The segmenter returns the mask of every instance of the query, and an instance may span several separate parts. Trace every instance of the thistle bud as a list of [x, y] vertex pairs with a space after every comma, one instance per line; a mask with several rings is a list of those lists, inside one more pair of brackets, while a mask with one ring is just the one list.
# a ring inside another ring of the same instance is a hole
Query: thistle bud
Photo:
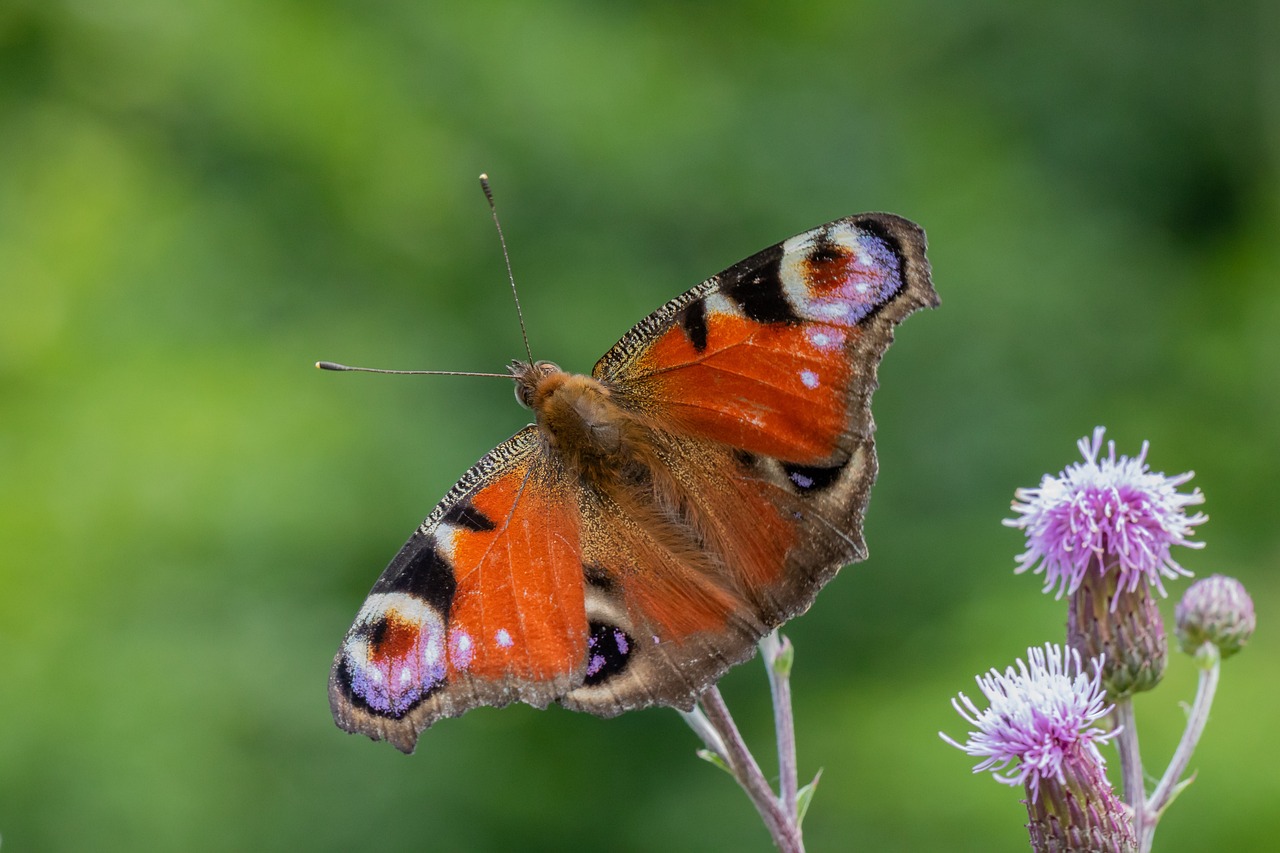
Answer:
[[1253, 602], [1242, 584], [1234, 578], [1216, 574], [1190, 585], [1175, 609], [1177, 637], [1183, 651], [1194, 656], [1205, 643], [1216, 645], [1223, 660], [1245, 646], [1256, 628], [1256, 617]]

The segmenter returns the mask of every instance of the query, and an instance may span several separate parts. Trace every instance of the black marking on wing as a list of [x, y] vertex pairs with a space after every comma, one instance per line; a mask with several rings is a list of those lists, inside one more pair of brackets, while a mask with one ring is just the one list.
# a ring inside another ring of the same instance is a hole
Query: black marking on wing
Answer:
[[781, 246], [767, 250], [768, 256], [761, 265], [741, 277], [724, 276], [721, 292], [736, 302], [750, 319], [762, 323], [797, 322], [799, 318], [786, 298], [780, 277]]
[[352, 687], [352, 678], [346, 654], [344, 653], [340, 657], [336, 670], [336, 678], [341, 694], [354, 705], [366, 711], [380, 713], [372, 710], [363, 698], [355, 693]]
[[467, 501], [462, 501], [455, 504], [444, 513], [440, 522], [473, 531], [480, 532], [489, 531], [495, 529], [495, 523]]
[[433, 537], [428, 537], [419, 532], [415, 532], [374, 587], [371, 593], [404, 592], [428, 602], [447, 622], [457, 587], [457, 583], [450, 565], [437, 551]]
[[635, 647], [634, 639], [619, 627], [600, 622], [592, 621], [588, 641], [588, 664], [584, 684], [588, 686], [596, 685], [624, 671], [628, 666]]
[[807, 253], [806, 258], [811, 264], [824, 264], [846, 260], [849, 256], [848, 251], [830, 241], [830, 234], [824, 230], [815, 246]]
[[707, 343], [706, 305], [704, 299], [698, 299], [689, 303], [677, 316], [677, 321], [696, 351], [700, 353], [706, 350]]
[[603, 567], [597, 564], [583, 564], [583, 571], [584, 578], [588, 584], [604, 592], [614, 592], [617, 587], [617, 580]]
[[782, 467], [789, 481], [796, 490], [801, 493], [808, 493], [819, 492], [828, 488], [838, 480], [841, 473], [848, 464], [847, 460], [837, 465], [828, 467], [806, 466], [788, 463], [782, 463]]
[[388, 620], [385, 618], [380, 618], [374, 623], [363, 630], [371, 647], [376, 649], [380, 647], [385, 637], [388, 627]]

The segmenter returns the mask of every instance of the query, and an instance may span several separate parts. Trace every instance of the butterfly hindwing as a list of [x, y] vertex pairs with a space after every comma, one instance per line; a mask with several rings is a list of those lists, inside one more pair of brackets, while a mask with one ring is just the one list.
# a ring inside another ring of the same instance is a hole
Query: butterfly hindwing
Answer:
[[590, 496], [583, 522], [604, 534], [584, 542], [584, 556], [596, 569], [586, 597], [590, 622], [602, 628], [594, 650], [611, 669], [561, 699], [566, 706], [606, 716], [655, 704], [691, 709], [701, 692], [729, 668], [751, 656], [760, 637], [783, 619], [784, 604], [772, 598], [771, 584], [778, 582], [795, 535], [773, 504], [767, 485], [745, 476], [724, 476], [743, 462], [723, 448], [654, 435], [670, 465], [658, 476], [671, 478], [680, 504], [654, 511], [626, 493]]

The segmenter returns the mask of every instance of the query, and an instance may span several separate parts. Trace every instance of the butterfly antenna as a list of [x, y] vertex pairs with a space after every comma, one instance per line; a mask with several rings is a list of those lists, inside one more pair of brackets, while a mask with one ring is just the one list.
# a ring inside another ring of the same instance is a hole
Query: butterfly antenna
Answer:
[[534, 361], [529, 342], [516, 286], [506, 243], [487, 174], [481, 174], [479, 178], [483, 191], [490, 207], [493, 220], [498, 234], [518, 317], [520, 327], [529, 363], [532, 367]]
[[440, 375], [486, 377], [493, 377], [511, 379], [511, 374], [505, 374], [474, 372], [428, 370], [401, 370], [381, 369], [350, 366], [327, 361], [320, 361], [315, 364], [318, 369], [333, 371], [362, 372], [371, 373], [409, 375]]

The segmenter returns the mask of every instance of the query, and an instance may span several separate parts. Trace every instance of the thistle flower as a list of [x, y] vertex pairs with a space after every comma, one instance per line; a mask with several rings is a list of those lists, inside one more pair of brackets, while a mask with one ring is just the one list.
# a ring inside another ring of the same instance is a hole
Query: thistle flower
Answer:
[[1105, 429], [1100, 426], [1077, 443], [1085, 462], [1070, 465], [1056, 477], [1045, 475], [1038, 488], [1019, 488], [1011, 508], [1020, 515], [1003, 523], [1026, 531], [1027, 549], [1019, 558], [1017, 572], [1045, 573], [1045, 592], [1056, 588], [1058, 597], [1076, 591], [1093, 563], [1104, 573], [1114, 567], [1118, 570], [1117, 590], [1135, 590], [1144, 579], [1165, 595], [1162, 579], [1191, 575], [1171, 557], [1171, 546], [1203, 547], [1203, 543], [1187, 541], [1194, 527], [1208, 519], [1202, 512], [1188, 517], [1186, 508], [1204, 502], [1202, 492], [1181, 493], [1176, 490], [1192, 478], [1193, 471], [1170, 477], [1149, 471], [1146, 461], [1149, 443], [1145, 442], [1138, 457], [1117, 456], [1114, 442], [1108, 442], [1108, 456], [1099, 458]]
[[1242, 584], [1234, 578], [1216, 574], [1190, 585], [1175, 609], [1177, 632], [1182, 650], [1188, 654], [1195, 655], [1204, 643], [1211, 643], [1217, 647], [1223, 660], [1241, 649], [1251, 637], [1257, 624], [1253, 602]]
[[1018, 558], [1017, 572], [1045, 572], [1045, 592], [1056, 587], [1058, 596], [1069, 595], [1068, 643], [1086, 659], [1105, 659], [1103, 682], [1112, 701], [1152, 688], [1161, 681], [1167, 660], [1168, 642], [1152, 589], [1166, 595], [1162, 579], [1190, 575], [1171, 555], [1172, 546], [1203, 547], [1203, 543], [1189, 541], [1193, 528], [1208, 519], [1203, 513], [1187, 516], [1187, 507], [1204, 502], [1200, 490], [1180, 494], [1177, 488], [1191, 479], [1191, 471], [1172, 477], [1150, 471], [1145, 461], [1149, 446], [1145, 441], [1137, 458], [1117, 455], [1114, 442], [1108, 442], [1108, 456], [1100, 456], [1105, 428], [1096, 427], [1092, 437], [1077, 442], [1085, 461], [1069, 466], [1056, 477], [1046, 475], [1037, 489], [1018, 489], [1012, 508], [1020, 517], [1005, 520], [1006, 525], [1023, 529], [1028, 547]]
[[975, 679], [990, 705], [982, 711], [962, 692], [951, 703], [975, 730], [964, 745], [941, 733], [944, 740], [974, 757], [984, 757], [973, 772], [991, 771], [996, 780], [1006, 785], [1024, 785], [1035, 800], [1042, 780], [1048, 777], [1063, 781], [1063, 765], [1069, 753], [1083, 753], [1100, 766], [1106, 765], [1095, 744], [1106, 742], [1116, 734], [1096, 725], [1110, 712], [1100, 685], [1096, 660], [1092, 678], [1084, 672], [1078, 653], [1047, 643], [1043, 649], [1034, 647], [1027, 649], [1027, 664], [1020, 658], [1002, 674], [994, 668]]
[[991, 771], [996, 781], [1013, 786], [1022, 785], [1027, 794], [1028, 826], [1033, 850], [1086, 850], [1127, 851], [1136, 849], [1131, 818], [1105, 777], [1105, 762], [1097, 747], [1118, 734], [1097, 725], [1112, 709], [1104, 703], [1100, 661], [1092, 661], [1093, 675], [1086, 674], [1079, 654], [1048, 643], [1042, 648], [1028, 648], [1026, 662], [1020, 659], [1002, 673], [994, 669], [976, 679], [990, 706], [981, 711], [963, 692], [951, 704], [974, 729], [964, 745], [940, 732], [943, 740], [980, 760], [973, 772]]

